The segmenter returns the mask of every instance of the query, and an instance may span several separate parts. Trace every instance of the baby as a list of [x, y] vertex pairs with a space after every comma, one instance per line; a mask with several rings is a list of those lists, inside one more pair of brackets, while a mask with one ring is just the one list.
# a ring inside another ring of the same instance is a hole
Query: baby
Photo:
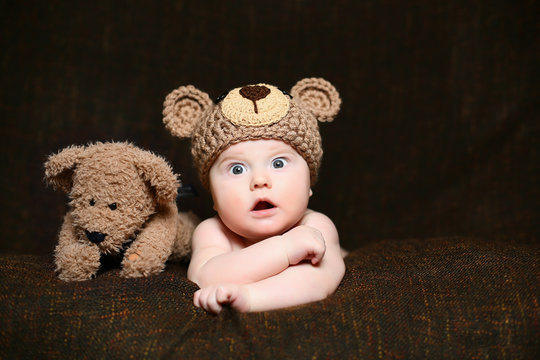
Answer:
[[181, 87], [170, 94], [164, 104], [164, 123], [173, 134], [182, 137], [192, 137], [192, 154], [203, 184], [210, 190], [217, 215], [202, 222], [194, 231], [192, 243], [193, 251], [187, 277], [201, 287], [194, 295], [194, 304], [212, 313], [219, 313], [225, 304], [241, 312], [263, 311], [298, 305], [323, 299], [335, 291], [343, 277], [345, 270], [337, 229], [327, 216], [307, 208], [322, 156], [321, 141], [317, 121], [332, 121], [339, 111], [341, 101], [337, 92], [331, 84], [321, 78], [309, 78], [298, 82], [291, 90], [292, 96], [266, 83], [234, 89], [214, 105], [206, 94], [191, 86]]

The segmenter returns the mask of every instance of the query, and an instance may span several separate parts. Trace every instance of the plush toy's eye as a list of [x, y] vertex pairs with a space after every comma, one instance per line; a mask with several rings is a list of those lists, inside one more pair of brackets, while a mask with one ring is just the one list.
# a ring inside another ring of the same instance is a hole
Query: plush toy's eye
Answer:
[[90, 206], [94, 206], [96, 202], [94, 201], [96, 200], [92, 199], [89, 201]]
[[222, 100], [229, 94], [227, 93], [223, 93], [225, 94], [222, 94], [215, 99], [214, 102], [216, 104], [217, 104]]
[[294, 97], [286, 91], [279, 88], [278, 88], [283, 94], [287, 96], [291, 99]]
[[117, 203], [112, 203], [107, 206], [112, 210], [116, 210], [117, 208]]

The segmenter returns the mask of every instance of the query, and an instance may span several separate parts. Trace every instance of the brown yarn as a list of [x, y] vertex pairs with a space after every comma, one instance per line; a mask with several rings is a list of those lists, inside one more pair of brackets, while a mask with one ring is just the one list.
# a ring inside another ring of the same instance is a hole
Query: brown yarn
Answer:
[[[263, 139], [275, 139], [283, 141], [295, 149], [305, 160], [310, 170], [311, 183], [315, 184], [323, 152], [317, 121], [332, 121], [339, 111], [341, 100], [337, 91], [332, 84], [321, 78], [306, 78], [298, 82], [291, 90], [292, 99], [276, 87], [268, 84], [259, 84], [233, 89], [217, 104], [207, 104], [208, 95], [192, 86], [180, 87], [167, 96], [164, 106], [164, 122], [173, 135], [192, 138], [192, 155], [203, 185], [209, 187], [208, 173], [216, 158], [229, 146], [243, 141]], [[178, 111], [175, 104], [194, 109], [193, 113], [186, 111]], [[253, 107], [248, 100], [253, 101]]]
[[252, 101], [254, 106], [254, 112], [258, 114], [258, 110], [256, 101], [265, 98], [271, 91], [268, 87], [264, 86], [261, 86], [255, 85], [253, 86], [246, 86], [240, 89], [239, 93], [245, 98], [246, 98]]
[[306, 161], [310, 169], [312, 183], [316, 182], [317, 174], [322, 154], [321, 139], [319, 133], [317, 121], [313, 115], [299, 107], [295, 100], [291, 100], [289, 111], [284, 118], [277, 122], [269, 125], [261, 126], [235, 125], [222, 115], [221, 108], [217, 105], [208, 116], [204, 118], [194, 132], [192, 140], [192, 155], [196, 166], [199, 170], [200, 177], [204, 185], [208, 188], [208, 173], [218, 155], [231, 145], [244, 141], [262, 139], [276, 139], [284, 141], [296, 150]]

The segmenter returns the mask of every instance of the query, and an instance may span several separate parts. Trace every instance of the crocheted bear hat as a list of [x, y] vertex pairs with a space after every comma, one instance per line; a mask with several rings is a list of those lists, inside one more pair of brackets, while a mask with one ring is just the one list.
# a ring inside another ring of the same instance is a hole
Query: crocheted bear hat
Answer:
[[322, 78], [307, 78], [295, 83], [289, 94], [269, 84], [250, 85], [236, 88], [212, 102], [207, 94], [191, 85], [179, 87], [171, 92], [164, 101], [163, 120], [167, 129], [176, 137], [192, 139], [191, 148], [193, 159], [203, 185], [209, 189], [208, 175], [212, 165], [219, 155], [230, 146], [243, 141], [263, 139], [274, 139], [283, 141], [295, 149], [306, 161], [310, 170], [311, 183], [315, 184], [323, 152], [318, 126], [318, 122], [331, 122], [340, 110], [341, 100], [334, 86]]

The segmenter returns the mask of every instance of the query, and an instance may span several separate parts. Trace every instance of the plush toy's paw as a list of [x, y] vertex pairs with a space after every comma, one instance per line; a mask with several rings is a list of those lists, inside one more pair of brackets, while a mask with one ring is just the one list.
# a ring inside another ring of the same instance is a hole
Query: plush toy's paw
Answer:
[[76, 281], [83, 281], [92, 279], [96, 277], [96, 272], [91, 273], [88, 271], [82, 271], [63, 270], [58, 273], [58, 277], [59, 279], [67, 282]]
[[192, 235], [196, 226], [200, 223], [200, 219], [192, 212], [178, 212], [177, 230], [176, 235], [171, 255], [169, 260], [178, 261], [188, 261], [192, 251], [191, 242]]
[[64, 281], [82, 281], [91, 279], [95, 276], [100, 266], [100, 256], [99, 249], [80, 244], [72, 244], [61, 247], [57, 247], [55, 254], [55, 263], [59, 278]]
[[126, 254], [122, 262], [122, 269], [119, 276], [130, 278], [137, 277], [144, 277], [152, 275], [159, 273], [164, 269], [165, 265], [165, 261], [160, 261], [156, 259], [150, 259], [147, 257], [143, 257], [139, 251], [134, 251]]

